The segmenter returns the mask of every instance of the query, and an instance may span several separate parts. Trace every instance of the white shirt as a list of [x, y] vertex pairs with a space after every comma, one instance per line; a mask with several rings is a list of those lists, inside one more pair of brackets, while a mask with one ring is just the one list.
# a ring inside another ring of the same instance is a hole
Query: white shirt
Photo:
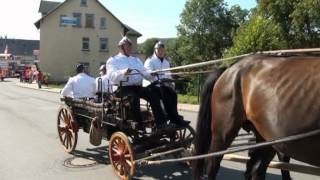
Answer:
[[[111, 57], [107, 60], [106, 67], [108, 71], [107, 72], [107, 78], [114, 83], [118, 85], [120, 85], [120, 81], [127, 81], [127, 77], [128, 78], [128, 82], [123, 82], [122, 85], [125, 86], [136, 85], [141, 86], [142, 84], [143, 77], [148, 78], [146, 79], [152, 80], [153, 78], [144, 66], [139, 58], [131, 56], [128, 57], [120, 53], [118, 55]], [[125, 75], [125, 73], [129, 67], [131, 69], [136, 69], [140, 71], [142, 74], [137, 74], [137, 71], [132, 71], [129, 75]]]
[[[170, 64], [168, 60], [165, 58], [164, 57], [162, 62], [154, 53], [153, 55], [146, 60], [144, 64], [144, 66], [147, 70], [152, 71], [161, 70], [170, 68]], [[153, 80], [154, 81], [159, 79], [157, 78], [161, 79], [165, 78], [172, 79], [171, 74], [168, 70], [167, 72], [160, 72], [158, 78], [156, 75]], [[147, 82], [143, 82], [144, 86], [148, 85], [149, 83]]]
[[[164, 57], [162, 62], [154, 53], [153, 56], [150, 57], [145, 61], [144, 66], [147, 70], [152, 71], [161, 70], [170, 68], [170, 64], [166, 58], [165, 59]], [[166, 78], [172, 79], [170, 74], [171, 74], [168, 70], [167, 72], [163, 72], [159, 73], [159, 79]], [[157, 77], [154, 77], [154, 80], [157, 80]]]
[[95, 79], [92, 77], [84, 73], [80, 73], [75, 76], [70, 78], [64, 88], [62, 89], [61, 94], [63, 96], [75, 98], [92, 98], [95, 96], [96, 90]]
[[107, 77], [107, 75], [102, 75], [104, 76], [98, 77], [96, 79], [96, 91], [99, 92], [99, 86], [98, 88], [99, 82], [100, 77], [102, 81], [102, 92], [106, 92], [109, 93], [113, 92], [113, 89], [112, 84]]

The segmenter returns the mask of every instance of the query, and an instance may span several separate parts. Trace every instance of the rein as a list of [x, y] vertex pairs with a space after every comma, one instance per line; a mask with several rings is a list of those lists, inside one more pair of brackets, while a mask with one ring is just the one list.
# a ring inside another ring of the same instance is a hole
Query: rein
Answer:
[[136, 159], [135, 164], [140, 166], [149, 165], [157, 165], [166, 163], [190, 161], [212, 157], [222, 156], [222, 155], [234, 153], [252, 149], [263, 148], [261, 147], [266, 147], [282, 143], [285, 143], [300, 140], [309, 137], [315, 136], [320, 134], [320, 129], [315, 130], [311, 131], [308, 132], [295, 135], [288, 136], [286, 137], [268, 141], [251, 145], [240, 147], [232, 148], [222, 151], [216, 152], [200, 155], [186, 157], [174, 159], [159, 160], [153, 161], [143, 160], [137, 160]]

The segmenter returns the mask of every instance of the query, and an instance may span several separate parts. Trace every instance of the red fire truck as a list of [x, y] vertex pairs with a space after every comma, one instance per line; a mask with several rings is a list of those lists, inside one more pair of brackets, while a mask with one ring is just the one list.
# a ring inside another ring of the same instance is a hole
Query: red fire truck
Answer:
[[9, 68], [8, 60], [5, 59], [5, 56], [2, 56], [0, 53], [0, 77], [1, 81], [3, 81], [5, 80], [3, 79], [8, 77], [8, 66]]

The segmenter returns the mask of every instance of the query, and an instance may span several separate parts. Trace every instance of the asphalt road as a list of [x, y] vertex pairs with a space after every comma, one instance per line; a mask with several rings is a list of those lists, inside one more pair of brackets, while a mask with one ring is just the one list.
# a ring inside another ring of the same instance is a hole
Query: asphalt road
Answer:
[[[74, 156], [65, 153], [61, 146], [57, 135], [56, 122], [57, 111], [60, 103], [58, 94], [49, 92], [17, 87], [13, 81], [9, 79], [5, 82], [0, 82], [0, 120], [1, 124], [0, 129], [0, 180], [68, 180], [112, 180], [117, 178], [113, 173], [112, 169], [108, 161], [107, 150], [107, 141], [97, 147], [90, 145], [88, 135], [80, 131], [77, 148]], [[169, 179], [186, 180], [190, 179], [190, 169], [186, 166], [176, 163], [163, 165], [146, 167], [137, 169], [135, 179]], [[228, 179], [243, 179], [243, 172], [245, 165], [238, 163], [223, 161], [218, 177], [219, 180]], [[294, 179], [313, 180], [320, 179], [320, 177], [296, 173], [292, 173]], [[281, 180], [280, 170], [269, 170], [267, 179], [272, 180]], [[196, 114], [191, 112], [181, 112], [186, 118], [192, 120], [192, 125], [195, 125]], [[87, 166], [71, 166], [70, 161], [74, 164], [90, 164]]]

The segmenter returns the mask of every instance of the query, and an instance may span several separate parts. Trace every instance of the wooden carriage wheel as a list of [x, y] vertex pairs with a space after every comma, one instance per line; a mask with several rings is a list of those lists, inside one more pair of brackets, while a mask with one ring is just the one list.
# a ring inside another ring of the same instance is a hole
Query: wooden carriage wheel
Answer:
[[[182, 142], [186, 143], [184, 145], [185, 151], [174, 154], [173, 154], [175, 158], [179, 158], [192, 155], [193, 151], [193, 141], [195, 137], [195, 130], [189, 125], [185, 128], [176, 130], [175, 135], [171, 138], [171, 142], [182, 143]], [[190, 162], [186, 162], [182, 164], [185, 164], [190, 165]]]
[[186, 148], [190, 147], [194, 139], [195, 135], [195, 130], [189, 125], [185, 128], [176, 130], [175, 134], [173, 138], [171, 140], [175, 142], [184, 142], [182, 141], [190, 142], [185, 146]]
[[58, 113], [57, 122], [57, 126], [59, 138], [64, 149], [67, 153], [72, 153], [76, 147], [77, 143], [78, 135], [78, 128], [73, 118], [72, 112], [70, 108], [66, 106], [61, 106], [59, 109]]
[[129, 179], [129, 177], [133, 176], [135, 170], [134, 159], [133, 151], [132, 150], [131, 145], [128, 138], [124, 133], [120, 132], [116, 132], [112, 134], [112, 135], [109, 142], [109, 158], [112, 165], [114, 171], [116, 175], [120, 177], [121, 179], [125, 180]]

